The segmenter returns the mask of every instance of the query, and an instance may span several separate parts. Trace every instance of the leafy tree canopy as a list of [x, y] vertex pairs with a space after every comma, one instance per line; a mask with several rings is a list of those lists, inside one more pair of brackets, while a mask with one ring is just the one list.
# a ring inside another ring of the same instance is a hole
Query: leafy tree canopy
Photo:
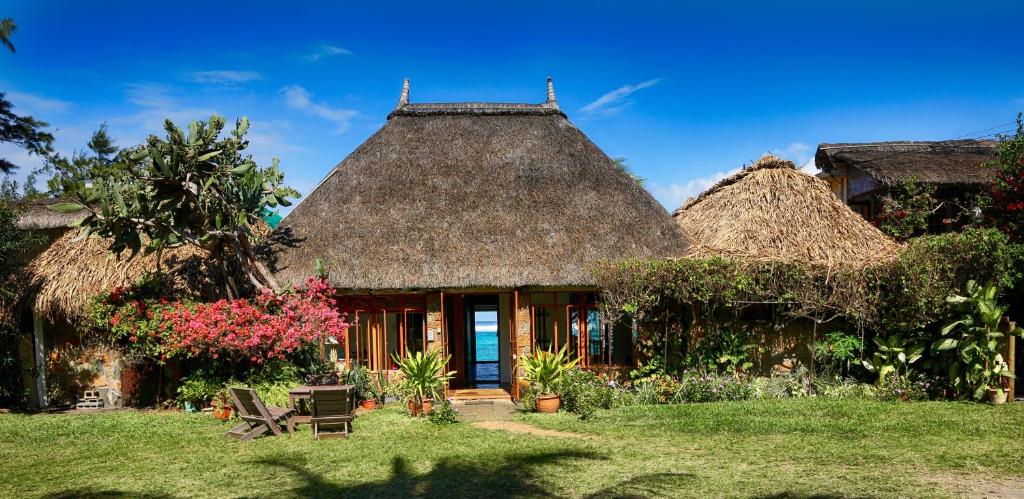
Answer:
[[[110, 249], [115, 253], [144, 251], [149, 252], [189, 244], [205, 249], [220, 263], [226, 281], [225, 294], [231, 298], [239, 296], [246, 286], [279, 288], [270, 272], [255, 256], [253, 241], [262, 226], [261, 219], [267, 211], [290, 204], [289, 198], [298, 198], [298, 192], [283, 184], [284, 177], [275, 158], [269, 167], [258, 166], [251, 156], [242, 153], [249, 144], [245, 137], [249, 124], [246, 118], [238, 119], [231, 133], [221, 138], [226, 120], [215, 115], [207, 122], [193, 120], [186, 133], [169, 120], [165, 122], [166, 138], [150, 136], [144, 145], [117, 153], [113, 158], [114, 146], [100, 129], [89, 144], [96, 156], [79, 165], [73, 160], [61, 164], [62, 169], [51, 182], [51, 189], [76, 201], [54, 204], [53, 209], [65, 212], [87, 210], [88, 214], [80, 223], [84, 235], [97, 235], [111, 240]], [[247, 279], [245, 284], [236, 283], [232, 277], [236, 268]]]

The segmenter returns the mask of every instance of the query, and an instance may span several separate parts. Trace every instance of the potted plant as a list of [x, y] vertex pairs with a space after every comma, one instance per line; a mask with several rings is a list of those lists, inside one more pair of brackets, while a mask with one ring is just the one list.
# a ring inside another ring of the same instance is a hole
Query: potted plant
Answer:
[[227, 389], [223, 388], [217, 392], [213, 399], [213, 415], [215, 419], [224, 420], [230, 419], [232, 416], [233, 409]]
[[536, 391], [535, 407], [538, 412], [545, 413], [556, 413], [560, 405], [560, 395], [555, 391], [564, 371], [576, 365], [579, 359], [569, 360], [566, 346], [556, 353], [549, 351], [541, 351], [536, 354], [525, 354], [522, 359], [524, 369], [532, 389]]
[[445, 372], [444, 369], [450, 359], [450, 355], [443, 358], [437, 350], [431, 350], [425, 352], [408, 353], [403, 359], [393, 354], [393, 359], [398, 367], [403, 379], [402, 384], [407, 400], [409, 411], [413, 416], [427, 415], [431, 411], [433, 398], [441, 396], [446, 382], [451, 379], [455, 371]]
[[377, 397], [374, 388], [371, 384], [370, 379], [371, 374], [365, 366], [358, 365], [346, 374], [346, 383], [353, 385], [355, 391], [360, 400], [360, 407], [364, 409], [371, 410], [376, 408]]

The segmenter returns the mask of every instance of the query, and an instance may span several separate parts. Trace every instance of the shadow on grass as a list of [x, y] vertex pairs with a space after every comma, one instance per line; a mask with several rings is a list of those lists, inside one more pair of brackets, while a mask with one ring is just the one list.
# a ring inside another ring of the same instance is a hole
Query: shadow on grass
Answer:
[[[782, 493], [772, 494], [768, 495], [756, 496], [756, 499], [830, 499], [843, 497], [844, 498], [849, 498], [850, 496], [831, 494], [810, 494], [800, 493], [784, 492]], [[873, 497], [871, 496], [852, 496], [854, 497]]]
[[615, 498], [632, 498], [669, 497], [679, 495], [687, 490], [688, 483], [694, 479], [695, 475], [688, 473], [657, 473], [632, 477], [587, 496], [592, 499]]
[[89, 499], [112, 498], [121, 498], [160, 499], [169, 499], [176, 496], [160, 494], [150, 494], [112, 490], [79, 489], [77, 490], [67, 490], [47, 495], [46, 499]]
[[498, 465], [485, 465], [450, 459], [444, 459], [436, 463], [428, 473], [414, 474], [403, 456], [396, 456], [391, 462], [391, 475], [388, 479], [356, 484], [340, 484], [329, 481], [322, 476], [307, 469], [300, 463], [282, 461], [277, 459], [256, 461], [260, 464], [284, 469], [299, 477], [304, 483], [281, 494], [308, 497], [343, 497], [348, 498], [371, 497], [503, 497], [548, 496], [554, 494], [537, 478], [539, 466], [575, 459], [605, 459], [595, 453], [572, 451], [544, 453], [515, 455], [504, 458]]

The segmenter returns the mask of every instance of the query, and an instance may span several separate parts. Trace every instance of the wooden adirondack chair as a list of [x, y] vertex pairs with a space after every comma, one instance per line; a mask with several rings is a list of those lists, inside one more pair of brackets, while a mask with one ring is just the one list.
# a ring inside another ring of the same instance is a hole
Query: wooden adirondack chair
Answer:
[[[314, 437], [318, 440], [322, 438], [339, 437], [347, 437], [353, 420], [352, 412], [354, 408], [354, 394], [351, 388], [339, 388], [319, 387], [311, 391], [311, 416], [310, 421], [314, 428]], [[341, 431], [323, 432], [321, 428], [336, 429]]]
[[292, 409], [266, 406], [260, 399], [258, 395], [254, 390], [247, 388], [229, 388], [229, 392], [243, 423], [226, 432], [227, 436], [238, 438], [243, 441], [252, 439], [269, 431], [274, 435], [281, 435], [281, 424], [284, 423], [289, 434], [294, 431], [294, 417], [295, 411]]

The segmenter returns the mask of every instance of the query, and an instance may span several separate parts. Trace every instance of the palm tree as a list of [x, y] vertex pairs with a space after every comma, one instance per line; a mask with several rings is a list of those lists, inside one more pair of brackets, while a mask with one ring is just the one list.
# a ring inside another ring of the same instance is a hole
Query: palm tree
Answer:
[[17, 27], [12, 18], [6, 18], [0, 21], [0, 43], [8, 49], [9, 49], [11, 53], [16, 53], [15, 48], [13, 44], [10, 40], [10, 36], [16, 31]]

